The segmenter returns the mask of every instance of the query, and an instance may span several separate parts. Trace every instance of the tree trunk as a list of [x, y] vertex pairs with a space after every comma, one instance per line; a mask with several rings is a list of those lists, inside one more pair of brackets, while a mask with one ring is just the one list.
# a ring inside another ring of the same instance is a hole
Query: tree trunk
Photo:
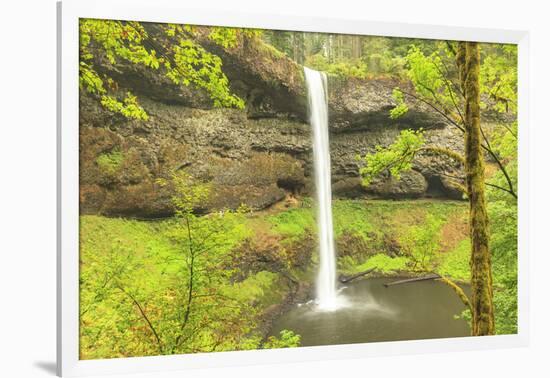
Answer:
[[334, 38], [332, 34], [328, 34], [327, 39], [327, 41], [326, 56], [329, 63], [333, 63], [334, 61], [334, 42], [333, 40]]
[[376, 267], [375, 267], [353, 275], [349, 276], [343, 276], [343, 275], [339, 277], [339, 281], [342, 283], [348, 283], [356, 279], [366, 275], [376, 270]]
[[484, 178], [484, 159], [481, 144], [480, 111], [480, 93], [479, 80], [480, 60], [479, 45], [475, 42], [460, 42], [457, 54], [457, 60], [465, 101], [465, 163], [467, 190], [470, 206], [470, 218], [471, 260], [470, 258], [472, 294], [472, 335], [476, 336], [485, 335], [491, 335], [495, 334], [492, 283], [491, 258], [489, 249], [488, 218], [486, 206]]
[[361, 37], [358, 35], [353, 35], [351, 40], [352, 48], [351, 47], [352, 53], [352, 59], [357, 60], [361, 58]]
[[298, 64], [303, 65], [305, 60], [305, 46], [304, 33], [300, 32], [294, 32], [293, 35], [293, 58]]

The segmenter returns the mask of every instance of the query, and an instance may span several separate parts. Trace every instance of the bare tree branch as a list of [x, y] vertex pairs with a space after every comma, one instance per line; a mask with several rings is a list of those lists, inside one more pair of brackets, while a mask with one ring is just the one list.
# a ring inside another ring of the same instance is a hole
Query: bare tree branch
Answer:
[[163, 344], [160, 337], [152, 323], [146, 314], [142, 306], [132, 294], [122, 288], [122, 286], [118, 285], [117, 284], [117, 288], [122, 291], [125, 295], [127, 295], [138, 309], [142, 317], [145, 321], [155, 337], [159, 351], [162, 355], [163, 353]]

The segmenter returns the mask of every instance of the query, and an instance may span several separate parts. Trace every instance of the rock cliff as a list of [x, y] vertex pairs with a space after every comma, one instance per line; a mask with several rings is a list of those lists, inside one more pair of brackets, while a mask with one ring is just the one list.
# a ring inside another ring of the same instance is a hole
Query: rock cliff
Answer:
[[[301, 68], [292, 61], [258, 44], [247, 43], [230, 50], [209, 46], [224, 60], [224, 71], [231, 83], [233, 91], [246, 100], [247, 106], [244, 110], [212, 108], [206, 95], [198, 90], [174, 86], [160, 74], [129, 65], [111, 66], [100, 59], [97, 65], [116, 79], [122, 90], [132, 90], [150, 116], [148, 121], [129, 120], [104, 110], [97, 100], [84, 93], [80, 99], [80, 192], [81, 212], [142, 217], [162, 217], [172, 214], [170, 186], [159, 186], [157, 178], [167, 178], [173, 169], [182, 169], [213, 184], [213, 197], [203, 211], [237, 207], [242, 203], [254, 209], [266, 208], [291, 194], [312, 194], [312, 155], [310, 127], [307, 121], [307, 104]], [[362, 80], [330, 78], [328, 86], [333, 190], [335, 196], [346, 197], [375, 196], [385, 198], [413, 198], [430, 196], [461, 198], [448, 181], [448, 176], [459, 174], [460, 167], [441, 157], [422, 155], [417, 157], [412, 171], [403, 175], [400, 181], [390, 178], [382, 178], [367, 188], [361, 186], [356, 155], [374, 151], [375, 145], [389, 145], [403, 128], [425, 129], [427, 143], [461, 151], [462, 135], [428, 109], [415, 104], [407, 115], [397, 120], [389, 119], [389, 111], [394, 105], [391, 93], [393, 88], [404, 84], [385, 79]]]

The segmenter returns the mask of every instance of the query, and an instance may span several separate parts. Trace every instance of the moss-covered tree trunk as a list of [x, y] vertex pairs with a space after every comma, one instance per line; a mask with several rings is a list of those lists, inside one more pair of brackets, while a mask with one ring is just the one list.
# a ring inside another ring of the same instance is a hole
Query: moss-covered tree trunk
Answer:
[[472, 335], [476, 336], [485, 335], [491, 335], [495, 333], [491, 265], [491, 257], [489, 249], [488, 218], [486, 206], [484, 178], [484, 159], [481, 144], [482, 133], [480, 125], [480, 89], [479, 80], [480, 60], [479, 45], [475, 42], [460, 42], [457, 54], [457, 63], [465, 99], [464, 121], [465, 125], [465, 162], [467, 189], [470, 204], [471, 272], [472, 298]]

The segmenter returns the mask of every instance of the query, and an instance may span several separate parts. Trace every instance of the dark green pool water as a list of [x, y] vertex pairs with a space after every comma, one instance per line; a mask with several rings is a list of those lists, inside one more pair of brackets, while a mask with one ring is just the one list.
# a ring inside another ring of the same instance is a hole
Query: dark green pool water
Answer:
[[358, 280], [345, 286], [340, 293], [344, 305], [337, 310], [328, 312], [318, 311], [313, 303], [297, 305], [274, 322], [270, 335], [278, 335], [281, 330], [288, 329], [301, 335], [301, 346], [307, 346], [422, 339], [469, 336], [469, 327], [467, 321], [454, 318], [466, 308], [455, 293], [445, 284], [435, 281], [422, 281], [384, 288], [383, 283], [396, 280], [385, 278]]

